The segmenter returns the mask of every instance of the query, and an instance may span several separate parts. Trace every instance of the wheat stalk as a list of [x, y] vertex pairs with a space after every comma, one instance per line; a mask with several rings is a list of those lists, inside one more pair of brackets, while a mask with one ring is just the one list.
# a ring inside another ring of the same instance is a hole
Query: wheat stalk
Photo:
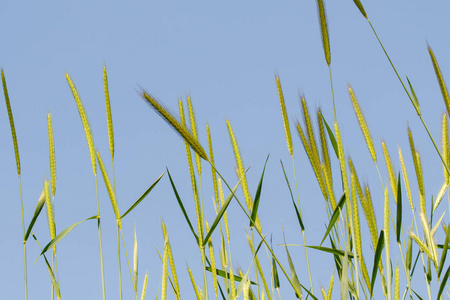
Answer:
[[[449, 157], [450, 153], [449, 149], [448, 128], [448, 119], [447, 114], [444, 113], [442, 116], [442, 124], [441, 128], [442, 136], [441, 134], [442, 142], [442, 155], [446, 164], [448, 165], [449, 163]], [[443, 162], [443, 168], [444, 176], [446, 184], [449, 184], [449, 178], [450, 178], [446, 168], [446, 166]]]

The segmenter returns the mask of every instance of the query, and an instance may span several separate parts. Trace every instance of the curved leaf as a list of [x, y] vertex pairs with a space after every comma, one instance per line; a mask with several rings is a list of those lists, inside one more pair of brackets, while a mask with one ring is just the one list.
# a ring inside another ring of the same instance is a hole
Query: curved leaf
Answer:
[[336, 221], [337, 221], [341, 211], [346, 199], [345, 194], [345, 192], [341, 197], [341, 198], [335, 209], [331, 218], [325, 234], [319, 246], [323, 245], [322, 244], [328, 236]]
[[38, 202], [33, 216], [28, 227], [24, 238], [24, 242], [26, 242], [27, 241], [33, 227], [39, 215], [42, 210], [43, 206], [45, 202], [45, 187], [44, 187], [38, 200]]
[[55, 245], [59, 242], [71, 231], [77, 226], [82, 223], [89, 220], [94, 219], [98, 219], [98, 216], [96, 215], [78, 222], [70, 226], [65, 229], [60, 233], [44, 247], [39, 256], [44, 254], [47, 250]]
[[119, 218], [121, 219], [123, 218], [135, 208], [149, 193], [156, 185], [160, 180], [165, 173], [165, 171], [164, 171], [151, 186], [147, 189], [133, 205]]
[[269, 154], [266, 159], [263, 170], [257, 189], [253, 206], [252, 211], [250, 223], [250, 228], [252, 228], [256, 222], [257, 213], [259, 205], [261, 192], [263, 179], [265, 171], [265, 168], [270, 155], [271, 154]]

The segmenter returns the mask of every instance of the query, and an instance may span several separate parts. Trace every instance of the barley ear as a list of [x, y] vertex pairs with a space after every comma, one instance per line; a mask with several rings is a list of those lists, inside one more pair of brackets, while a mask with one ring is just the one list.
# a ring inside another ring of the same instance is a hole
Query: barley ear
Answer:
[[[211, 269], [211, 270], [213, 281], [214, 290], [216, 298], [217, 298], [217, 288], [218, 284], [216, 268], [216, 263], [213, 246], [211, 236], [208, 240], [208, 248], [210, 257]], [[210, 228], [208, 223], [209, 222], [205, 221], [206, 231], [209, 232]]]
[[207, 161], [209, 161], [208, 157], [205, 151], [201, 145], [193, 135], [193, 134], [188, 131], [186, 127], [181, 125], [156, 99], [146, 92], [142, 91], [141, 95], [162, 118], [188, 143], [197, 154], [202, 158]]
[[401, 164], [402, 172], [404, 178], [404, 182], [407, 193], [408, 198], [411, 209], [414, 210], [413, 202], [412, 201], [412, 195], [409, 180], [408, 174], [407, 173], [402, 151], [400, 147], [398, 147], [399, 157], [399, 159]]
[[210, 160], [212, 176], [214, 191], [215, 198], [215, 202], [217, 207], [219, 206], [219, 199], [217, 181], [217, 174], [216, 174], [214, 158], [212, 144], [210, 130], [209, 126], [207, 125], [206, 127], [207, 135], [209, 150]]
[[121, 219], [117, 202], [116, 197], [113, 191], [110, 180], [103, 163], [99, 152], [97, 150], [97, 157], [101, 171], [110, 199], [112, 206], [116, 219], [117, 225], [118, 223], [119, 228], [121, 228]]
[[283, 121], [286, 139], [288, 150], [291, 156], [293, 155], [293, 147], [291, 133], [289, 125], [285, 103], [281, 85], [280, 80], [278, 75], [275, 75], [275, 76], [278, 92], [280, 103]]
[[376, 163], [377, 161], [376, 153], [374, 147], [372, 138], [366, 122], [361, 110], [358, 102], [357, 99], [354, 94], [352, 87], [349, 84], [348, 89], [349, 93], [358, 122], [365, 139], [368, 148], [374, 162]]
[[367, 19], [368, 19], [367, 15], [363, 6], [360, 0], [353, 0], [353, 1], [357, 7], [360, 11], [363, 16]]
[[[195, 117], [191, 101], [191, 99], [188, 95], [187, 99], [189, 114], [191, 126], [192, 134], [196, 141], [198, 141], [197, 127], [195, 119]], [[201, 162], [200, 157], [198, 153], [196, 153], [196, 163], [199, 176], [201, 176]]]
[[146, 272], [144, 279], [143, 287], [142, 289], [141, 298], [139, 299], [144, 300], [145, 300], [146, 290], [147, 290], [148, 276], [148, 272]]
[[327, 64], [330, 66], [331, 60], [330, 47], [328, 33], [326, 16], [325, 9], [323, 2], [323, 0], [317, 0], [318, 11], [319, 15], [321, 29], [321, 33], [324, 52]]
[[[48, 223], [50, 234], [51, 240], [52, 240], [56, 237], [56, 233], [54, 217], [53, 206], [51, 202], [49, 191], [49, 182], [45, 180], [44, 186], [45, 204], [46, 202], [47, 212]], [[53, 246], [53, 250], [55, 254], [56, 248], [56, 246]]]
[[345, 159], [343, 145], [341, 135], [338, 124], [335, 120], [334, 125], [334, 126], [336, 137], [338, 147], [339, 159], [341, 170], [342, 176], [341, 174], [343, 185], [344, 191], [347, 198], [348, 200], [350, 195], [349, 190], [348, 180], [347, 176]]
[[114, 135], [112, 119], [110, 100], [109, 93], [107, 74], [106, 66], [103, 66], [103, 78], [104, 84], [105, 102], [106, 110], [107, 122], [109, 145], [112, 159], [114, 159], [115, 148], [114, 145]]
[[8, 93], [7, 88], [5, 77], [3, 69], [1, 69], [1, 73], [3, 89], [5, 98], [10, 125], [11, 132], [13, 141], [15, 155], [16, 161], [17, 172], [19, 177], [21, 176], [21, 170], [19, 153], [17, 139], [14, 122], [10, 101]]
[[394, 172], [394, 168], [393, 170], [391, 159], [386, 145], [384, 141], [382, 141], [382, 147], [385, 161], [389, 177], [389, 180], [391, 187], [392, 192], [394, 196], [395, 201], [397, 204], [397, 186], [395, 177]]
[[56, 167], [55, 150], [53, 132], [52, 122], [51, 115], [50, 113], [47, 113], [48, 136], [49, 144], [49, 152], [50, 168], [51, 180], [52, 196], [55, 197], [56, 183]]
[[442, 74], [435, 56], [430, 46], [428, 46], [429, 55], [430, 55], [433, 65], [438, 81], [444, 100], [447, 110], [448, 115], [450, 115], [450, 100], [446, 85], [443, 78]]
[[[248, 210], [251, 213], [253, 209], [253, 201], [249, 191], [245, 171], [243, 161], [242, 161], [238, 145], [236, 140], [229, 120], [226, 120], [227, 125], [232, 145], [234, 151], [235, 157], [238, 173], [238, 177], [241, 178], [241, 184], [243, 191]], [[261, 231], [261, 227], [260, 223], [259, 218], [257, 215], [256, 224], [257, 228]]]
[[91, 131], [85, 111], [80, 99], [77, 91], [68, 73], [66, 73], [65, 76], [71, 90], [78, 109], [79, 113], [85, 133], [86, 138], [89, 150], [91, 161], [92, 166], [94, 175], [96, 175], [97, 171], [95, 153], [93, 137]]
[[[442, 136], [442, 155], [444, 160], [447, 165], [449, 164], [449, 150], [448, 129], [448, 119], [447, 114], [444, 113], [442, 117], [442, 130], [441, 128]], [[443, 162], [443, 167], [445, 182], [448, 185], [450, 181], [450, 177], [446, 167], [444, 163]]]
[[169, 239], [165, 238], [164, 249], [163, 262], [162, 279], [161, 284], [162, 288], [161, 295], [161, 300], [166, 300], [167, 294], [167, 282], [168, 272], [167, 268], [168, 262], [168, 240]]

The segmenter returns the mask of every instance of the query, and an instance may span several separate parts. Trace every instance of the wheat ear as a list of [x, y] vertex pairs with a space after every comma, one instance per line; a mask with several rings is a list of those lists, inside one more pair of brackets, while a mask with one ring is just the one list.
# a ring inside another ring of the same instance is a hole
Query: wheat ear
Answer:
[[106, 110], [107, 122], [109, 145], [112, 159], [114, 159], [115, 148], [114, 143], [114, 135], [112, 118], [110, 101], [108, 83], [106, 66], [103, 66], [103, 78], [104, 84], [105, 102]]
[[385, 161], [388, 172], [389, 180], [391, 188], [392, 191], [394, 196], [395, 202], [397, 202], [397, 187], [395, 175], [394, 176], [394, 171], [389, 153], [386, 145], [384, 141], [382, 141], [382, 147]]
[[13, 142], [16, 161], [17, 172], [19, 177], [21, 176], [21, 170], [19, 153], [17, 139], [16, 133], [13, 116], [8, 93], [7, 88], [5, 77], [3, 69], [1, 71], [2, 82], [5, 99], [8, 115]]
[[55, 197], [56, 185], [56, 167], [55, 150], [53, 133], [53, 129], [51, 115], [50, 113], [47, 113], [48, 136], [49, 144], [49, 156], [50, 166], [51, 182], [52, 196]]
[[93, 137], [91, 131], [85, 111], [75, 86], [72, 81], [68, 73], [66, 73], [65, 76], [71, 90], [77, 106], [82, 123], [84, 129], [87, 142], [89, 150], [91, 161], [92, 166], [94, 175], [96, 175], [97, 171], [95, 153]]
[[408, 198], [411, 209], [414, 210], [414, 208], [412, 200], [412, 195], [409, 180], [408, 174], [407, 173], [402, 151], [400, 147], [398, 147], [399, 158], [401, 165], [404, 182], [407, 193]]
[[101, 171], [110, 199], [112, 206], [116, 218], [116, 222], [121, 230], [121, 219], [117, 202], [115, 194], [113, 191], [110, 180], [103, 163], [99, 152], [97, 150], [97, 157]]
[[193, 134], [189, 132], [185, 126], [183, 126], [153, 97], [148, 94], [149, 93], [142, 91], [141, 95], [151, 106], [165, 121], [169, 123], [174, 130], [181, 135], [184, 139], [200, 157], [209, 162], [209, 160], [205, 151], [198, 141], [193, 135]]
[[275, 76], [277, 87], [280, 103], [285, 133], [288, 150], [291, 156], [293, 155], [293, 147], [291, 133], [289, 125], [285, 103], [281, 85], [280, 80], [278, 75], [275, 75]]
[[331, 61], [330, 46], [328, 34], [326, 15], [325, 8], [323, 2], [323, 0], [317, 0], [318, 11], [319, 15], [321, 29], [321, 33], [324, 52], [327, 64], [330, 66]]
[[374, 162], [375, 162], [376, 164], [377, 160], [375, 149], [374, 147], [372, 138], [365, 119], [362, 112], [356, 97], [354, 94], [352, 87], [349, 84], [348, 89], [349, 93], [355, 113], [362, 132], [364, 136], [367, 146]]
[[428, 49], [429, 53], [438, 81], [444, 100], [447, 110], [448, 115], [450, 115], [450, 100], [446, 85], [444, 80], [439, 66], [436, 58], [430, 46], [428, 46]]

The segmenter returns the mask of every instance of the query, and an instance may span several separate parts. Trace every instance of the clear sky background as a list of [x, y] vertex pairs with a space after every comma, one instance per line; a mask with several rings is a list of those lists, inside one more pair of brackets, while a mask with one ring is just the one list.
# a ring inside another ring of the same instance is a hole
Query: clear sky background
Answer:
[[[45, 180], [50, 178], [46, 113], [52, 113], [56, 152], [57, 174], [55, 206], [57, 232], [96, 213], [95, 183], [84, 133], [73, 97], [64, 76], [67, 71], [74, 81], [85, 107], [96, 144], [111, 175], [102, 74], [103, 63], [107, 66], [116, 145], [115, 170], [119, 207], [123, 213], [167, 167], [170, 171], [191, 218], [195, 220], [194, 207], [183, 141], [137, 94], [141, 85], [174, 112], [178, 112], [177, 99], [191, 95], [203, 147], [207, 146], [205, 124], [210, 125], [217, 167], [232, 184], [236, 182], [234, 158], [225, 122], [228, 117], [234, 130], [248, 174], [250, 189], [254, 196], [266, 156], [270, 153], [260, 207], [260, 216], [264, 233], [273, 235], [274, 248], [287, 266], [282, 234], [281, 223], [289, 244], [303, 244], [279, 161], [283, 160], [291, 182], [293, 178], [290, 156], [287, 150], [274, 74], [280, 75], [292, 130], [301, 204], [308, 244], [317, 245], [325, 232], [326, 216], [320, 191], [293, 124], [296, 118], [301, 119], [298, 95], [305, 95], [311, 113], [319, 106], [330, 123], [333, 117], [329, 76], [322, 49], [316, 1], [235, 1], [224, 3], [201, 1], [18, 1], [3, 0], [0, 11], [0, 64], [5, 72], [17, 133], [22, 169], [22, 185], [26, 225], [30, 221]], [[401, 146], [405, 154], [416, 206], [418, 197], [407, 137], [407, 125], [411, 127], [422, 160], [429, 209], [431, 196], [435, 197], [443, 181], [442, 167], [435, 151], [369, 26], [351, 0], [345, 1], [326, 1], [331, 49], [331, 60], [337, 115], [341, 127], [346, 155], [352, 157], [361, 180], [370, 183], [379, 230], [382, 226], [383, 203], [380, 182], [356, 120], [347, 91], [347, 84], [352, 84], [364, 112], [378, 152], [381, 177], [386, 184], [388, 177], [382, 157], [381, 140], [386, 140], [397, 173], [400, 169], [396, 145]], [[389, 1], [363, 2], [368, 15], [402, 77], [409, 76], [421, 104], [423, 116], [438, 141], [440, 136], [440, 118], [445, 108], [427, 49], [427, 43], [433, 48], [445, 78], [450, 76], [449, 4], [445, 1]], [[132, 249], [133, 229], [136, 225], [139, 249], [139, 290], [147, 269], [149, 273], [148, 298], [154, 298], [160, 286], [162, 266], [155, 248], [163, 249], [160, 219], [166, 221], [184, 299], [194, 299], [194, 293], [186, 272], [186, 261], [192, 269], [197, 283], [201, 282], [201, 262], [197, 247], [177, 204], [168, 180], [166, 175], [141, 205], [122, 222], [129, 253]], [[23, 299], [23, 265], [19, 186], [6, 107], [2, 99], [0, 106], [0, 177], [1, 187], [0, 234], [2, 243], [0, 259], [0, 299]], [[96, 222], [90, 221], [79, 226], [58, 245], [58, 263], [61, 291], [64, 299], [101, 299], [101, 283]], [[108, 299], [118, 299], [116, 237], [114, 215], [100, 174], [99, 186], [107, 293]], [[249, 222], [236, 203], [232, 202], [229, 209], [232, 234], [233, 265], [247, 269], [252, 261], [245, 237]], [[40, 252], [36, 243], [30, 239], [28, 243], [29, 299], [43, 299], [50, 296], [50, 280], [43, 259], [34, 262]], [[309, 250], [316, 295], [322, 285], [327, 287], [334, 266], [331, 256]], [[205, 208], [208, 221], [214, 218], [209, 166], [203, 163]], [[294, 247], [290, 250], [302, 284], [309, 286], [303, 248]], [[42, 246], [49, 241], [46, 217], [42, 214], [34, 230]], [[125, 299], [132, 299], [133, 293], [125, 259], [122, 270]], [[280, 293], [284, 299], [293, 298], [293, 291], [283, 279]], [[417, 270], [417, 286], [422, 296], [426, 297], [422, 274]], [[405, 229], [411, 217], [405, 201]], [[340, 175], [335, 160], [333, 164], [335, 179]], [[339, 287], [336, 283], [334, 297], [338, 297]], [[336, 195], [341, 193], [341, 187], [335, 186]], [[216, 234], [216, 254], [218, 259], [218, 238]], [[367, 257], [373, 257], [367, 245]], [[439, 212], [446, 210], [445, 201]], [[442, 242], [442, 229], [437, 236]]]

